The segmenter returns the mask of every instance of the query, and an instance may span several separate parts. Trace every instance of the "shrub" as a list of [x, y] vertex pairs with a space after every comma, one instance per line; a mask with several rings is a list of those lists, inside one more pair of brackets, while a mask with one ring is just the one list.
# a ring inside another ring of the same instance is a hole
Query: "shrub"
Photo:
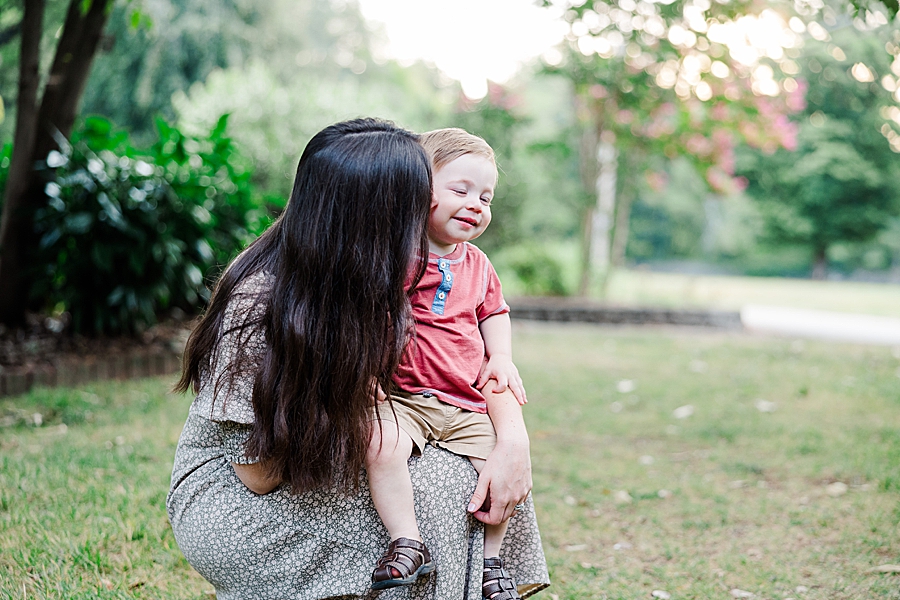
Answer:
[[146, 152], [130, 147], [127, 133], [115, 130], [107, 120], [97, 117], [87, 118], [68, 147], [47, 156], [52, 178], [45, 188], [49, 203], [35, 215], [35, 226], [40, 250], [33, 262], [35, 274], [32, 292], [49, 310], [70, 313], [74, 332], [90, 334], [130, 334], [154, 323], [162, 312], [175, 306], [191, 314], [208, 296], [203, 277], [225, 264], [262, 229], [266, 215], [253, 203], [249, 182], [250, 172], [225, 132], [227, 116], [222, 117], [207, 137], [189, 137], [160, 120], [158, 142]]
[[543, 247], [535, 244], [526, 244], [509, 249], [503, 256], [505, 264], [514, 272], [521, 285], [524, 294], [534, 296], [565, 296], [568, 292], [563, 275], [564, 270], [559, 260]]

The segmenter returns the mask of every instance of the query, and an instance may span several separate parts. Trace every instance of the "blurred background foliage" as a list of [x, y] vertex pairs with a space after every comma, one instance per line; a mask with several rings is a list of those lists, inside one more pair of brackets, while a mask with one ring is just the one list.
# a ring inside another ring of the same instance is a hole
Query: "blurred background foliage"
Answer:
[[[42, 242], [33, 291], [45, 310], [71, 313], [76, 330], [87, 332], [135, 331], [175, 307], [191, 313], [201, 306], [208, 280], [285, 205], [301, 149], [316, 131], [337, 120], [365, 115], [387, 118], [416, 131], [457, 125], [484, 137], [497, 151], [500, 177], [492, 226], [478, 242], [490, 254], [510, 294], [578, 294], [586, 267], [597, 182], [596, 148], [603, 131], [612, 130], [617, 150], [616, 203], [612, 215], [612, 266], [737, 274], [900, 279], [900, 194], [897, 187], [900, 117], [897, 93], [900, 35], [897, 26], [845, 7], [811, 3], [769, 5], [796, 41], [746, 67], [728, 58], [735, 51], [709, 27], [746, 11], [759, 16], [762, 5], [737, 2], [725, 7], [698, 0], [659, 5], [633, 1], [573, 3], [563, 16], [571, 31], [559, 48], [503, 86], [491, 84], [483, 100], [467, 100], [457, 84], [430, 65], [400, 63], [383, 58], [384, 33], [363, 18], [355, 1], [142, 0], [116, 3], [83, 97], [81, 119], [60, 165], [48, 173], [51, 204], [38, 215], [36, 226]], [[19, 3], [0, 0], [0, 59], [0, 94], [4, 109], [0, 133], [0, 189], [4, 181], [15, 118], [18, 38], [5, 34], [22, 15]], [[48, 62], [65, 6], [49, 3], [42, 44]], [[709, 25], [691, 25], [699, 14]]]
[[257, 206], [251, 195], [248, 164], [225, 134], [227, 120], [225, 116], [203, 137], [188, 136], [158, 119], [158, 139], [148, 150], [132, 148], [127, 131], [114, 129], [107, 119], [89, 116], [62, 152], [51, 152], [47, 187], [48, 205], [36, 213], [35, 232], [39, 239], [39, 254], [32, 263], [35, 301], [48, 313], [67, 314], [74, 331], [110, 334], [130, 334], [155, 323], [158, 315], [173, 308], [192, 314], [210, 295], [203, 281], [269, 225], [268, 213]]

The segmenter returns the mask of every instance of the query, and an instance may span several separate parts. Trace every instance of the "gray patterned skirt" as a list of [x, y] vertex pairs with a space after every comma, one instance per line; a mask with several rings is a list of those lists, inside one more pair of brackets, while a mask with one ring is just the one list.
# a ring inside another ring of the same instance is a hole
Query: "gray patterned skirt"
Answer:
[[[240, 482], [222, 451], [225, 437], [222, 425], [191, 412], [179, 441], [167, 509], [177, 542], [190, 564], [215, 587], [219, 599], [318, 600], [328, 598], [362, 599], [374, 597], [369, 590], [371, 570], [389, 543], [388, 534], [375, 511], [366, 483], [359, 494], [347, 496], [320, 490], [294, 496], [281, 487], [267, 495], [257, 496]], [[477, 476], [468, 460], [428, 445], [423, 456], [409, 459], [416, 502], [416, 515], [422, 535], [435, 560], [436, 571], [411, 586], [387, 590], [377, 597], [389, 600], [481, 600], [481, 576], [483, 556], [483, 525], [464, 510], [475, 488]], [[547, 587], [549, 580], [533, 506], [530, 497], [525, 508], [512, 517], [501, 555], [525, 598]]]

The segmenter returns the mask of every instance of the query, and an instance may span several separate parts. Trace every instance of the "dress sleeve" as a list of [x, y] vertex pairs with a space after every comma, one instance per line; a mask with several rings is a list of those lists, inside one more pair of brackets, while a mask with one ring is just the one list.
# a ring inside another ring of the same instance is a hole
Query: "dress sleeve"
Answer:
[[497, 274], [489, 260], [485, 257], [485, 263], [483, 277], [483, 289], [484, 291], [482, 303], [477, 306], [477, 319], [479, 323], [492, 316], [510, 312], [510, 308], [506, 303], [502, 294], [501, 283]]
[[[209, 420], [222, 423], [227, 422], [249, 425], [254, 422], [252, 395], [256, 374], [261, 364], [266, 348], [265, 334], [259, 323], [264, 315], [265, 307], [260, 291], [263, 287], [262, 275], [256, 275], [249, 278], [236, 289], [225, 310], [218, 346], [210, 360], [210, 369], [201, 375], [200, 390], [190, 410]], [[247, 322], [247, 327], [240, 327]]]
[[246, 454], [246, 444], [251, 432], [251, 426], [246, 424], [238, 423], [231, 421], [226, 421], [221, 424], [221, 429], [223, 445], [223, 453], [226, 459], [231, 463], [247, 465], [259, 462], [258, 457], [248, 457]]

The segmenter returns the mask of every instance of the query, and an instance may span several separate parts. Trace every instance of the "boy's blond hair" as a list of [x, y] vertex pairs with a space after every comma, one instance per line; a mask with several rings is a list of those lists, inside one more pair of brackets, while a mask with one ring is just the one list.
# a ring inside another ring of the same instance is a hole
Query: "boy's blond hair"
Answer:
[[419, 140], [432, 162], [432, 167], [435, 172], [459, 157], [469, 154], [473, 154], [487, 158], [496, 166], [494, 151], [484, 139], [459, 128], [444, 128], [420, 134]]

